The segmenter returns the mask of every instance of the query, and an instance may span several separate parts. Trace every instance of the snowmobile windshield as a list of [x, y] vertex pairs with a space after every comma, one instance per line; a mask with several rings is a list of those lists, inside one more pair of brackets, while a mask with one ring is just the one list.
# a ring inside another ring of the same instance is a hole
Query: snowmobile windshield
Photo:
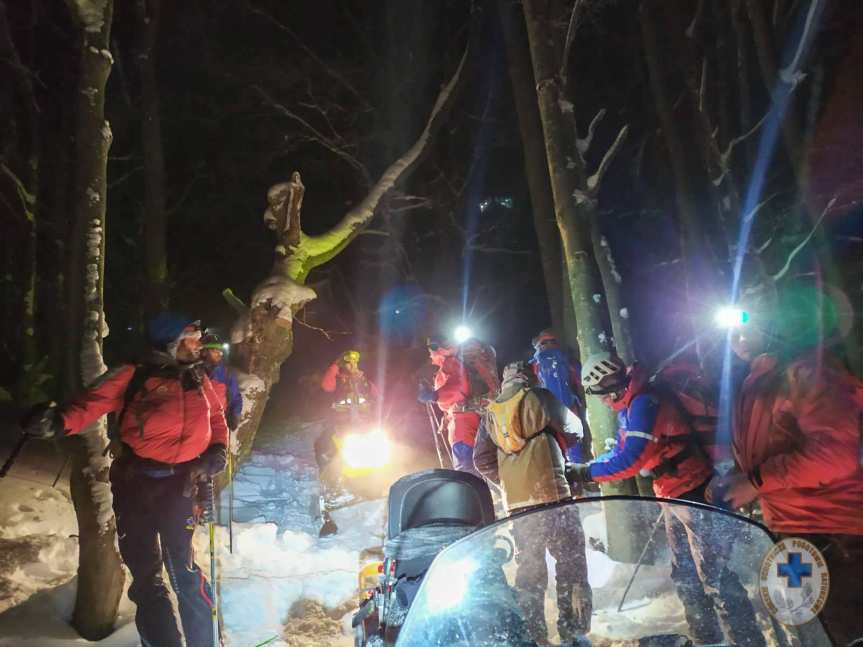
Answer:
[[763, 563], [775, 544], [766, 529], [742, 517], [697, 504], [625, 497], [587, 499], [533, 509], [480, 529], [442, 551], [433, 562], [410, 609], [398, 639], [397, 647], [474, 646], [596, 645], [622, 647], [710, 645], [800, 645], [829, 647], [830, 642], [817, 620], [798, 627], [777, 622], [762, 600]]

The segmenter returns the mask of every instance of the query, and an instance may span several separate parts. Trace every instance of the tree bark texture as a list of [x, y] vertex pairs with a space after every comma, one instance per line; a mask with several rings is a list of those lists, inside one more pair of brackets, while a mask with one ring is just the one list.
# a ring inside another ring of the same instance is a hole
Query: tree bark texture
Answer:
[[509, 0], [498, 0], [498, 10], [503, 29], [509, 71], [523, 148], [525, 171], [531, 198], [532, 212], [553, 328], [560, 334], [564, 334], [564, 317], [563, 276], [561, 272], [561, 258], [560, 239], [554, 215], [554, 205], [543, 138], [542, 124], [537, 106], [535, 84], [521, 6]]
[[[577, 335], [579, 350], [583, 358], [611, 349], [611, 337], [604, 327], [606, 305], [597, 273], [591, 240], [591, 219], [595, 217], [596, 207], [589, 188], [583, 161], [577, 149], [575, 138], [576, 128], [574, 106], [561, 94], [561, 81], [557, 74], [560, 64], [555, 52], [555, 43], [562, 44], [562, 38], [555, 38], [552, 27], [565, 13], [562, 3], [557, 1], [525, 0], [524, 7], [541, 119], [557, 223], [561, 234], [563, 255], [566, 262], [568, 279], [578, 331]], [[593, 436], [594, 452], [598, 454], [606, 451], [606, 440], [615, 440], [616, 422], [612, 411], [595, 396], [588, 396], [588, 419]], [[632, 540], [634, 532], [630, 518], [608, 519], [617, 530], [609, 535], [610, 553], [621, 559], [637, 559], [637, 551]], [[632, 480], [601, 484], [605, 494], [636, 494], [635, 486]]]
[[[75, 108], [74, 154], [75, 162], [75, 179], [72, 202], [72, 233], [70, 244], [75, 251], [78, 292], [69, 295], [76, 307], [70, 308], [79, 318], [76, 327], [81, 334], [77, 346], [80, 384], [87, 386], [105, 371], [101, 350], [106, 327], [103, 306], [105, 232], [107, 183], [106, 178], [107, 155], [111, 142], [111, 132], [104, 115], [105, 85], [111, 69], [112, 59], [108, 48], [113, 6], [108, 0], [102, 6], [100, 20], [94, 21], [93, 15], [81, 15], [80, 62]], [[102, 639], [113, 631], [125, 577], [116, 545], [116, 522], [112, 513], [108, 472], [109, 462], [102, 453], [108, 442], [104, 418], [89, 427], [75, 440], [70, 486], [79, 526], [79, 563], [76, 601], [72, 623], [83, 637], [90, 640]]]
[[166, 240], [166, 218], [165, 177], [159, 94], [156, 72], [157, 43], [160, 14], [160, 0], [135, 0], [135, 11], [138, 40], [135, 59], [139, 73], [140, 111], [140, 130], [144, 172], [144, 202], [143, 221], [146, 286], [144, 301], [145, 313], [149, 316], [167, 308], [169, 299]]
[[468, 54], [466, 49], [453, 75], [440, 91], [423, 130], [410, 148], [386, 169], [364, 198], [332, 228], [321, 235], [310, 236], [301, 231], [300, 219], [304, 189], [298, 172], [289, 181], [272, 187], [267, 196], [269, 206], [264, 215], [266, 224], [276, 232], [275, 261], [270, 275], [255, 288], [248, 308], [234, 324], [231, 337], [237, 351], [235, 360], [243, 373], [239, 376], [244, 399], [244, 414], [238, 429], [239, 458], [243, 459], [250, 451], [272, 387], [278, 382], [280, 365], [291, 355], [293, 348], [292, 324], [294, 315], [307, 303], [317, 297], [315, 292], [304, 285], [311, 270], [327, 262], [343, 250], [371, 221], [380, 202], [390, 190], [413, 170], [430, 146], [434, 136], [444, 121], [454, 101], [461, 81]]

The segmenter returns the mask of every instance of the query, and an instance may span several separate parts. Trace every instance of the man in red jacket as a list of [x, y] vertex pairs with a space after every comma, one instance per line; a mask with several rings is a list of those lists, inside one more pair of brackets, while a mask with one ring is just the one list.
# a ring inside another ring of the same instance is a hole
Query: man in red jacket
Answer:
[[[708, 498], [736, 509], [758, 499], [768, 528], [781, 536], [807, 539], [822, 551], [830, 574], [830, 591], [820, 617], [834, 643], [844, 645], [863, 637], [863, 616], [860, 612], [860, 575], [863, 570], [863, 468], [860, 463], [861, 444], [859, 382], [817, 346], [806, 351], [791, 351], [792, 339], [806, 324], [795, 322], [795, 313], [781, 306], [753, 308], [752, 320], [732, 331], [731, 346], [738, 357], [750, 363], [750, 371], [742, 385], [732, 412], [732, 447], [738, 470], [724, 477], [715, 478], [708, 489]], [[767, 311], [778, 312], [783, 321], [770, 321]], [[822, 334], [830, 333], [821, 326]]]
[[473, 451], [478, 428], [480, 423], [480, 414], [470, 406], [471, 391], [467, 369], [459, 358], [457, 347], [439, 338], [430, 338], [427, 345], [431, 361], [438, 369], [435, 375], [433, 388], [424, 383], [420, 385], [418, 400], [425, 403], [436, 403], [446, 418], [448, 438], [452, 451], [453, 469], [474, 473], [478, 475], [473, 460]]
[[149, 323], [149, 331], [154, 350], [142, 365], [125, 365], [104, 374], [95, 384], [63, 406], [45, 407], [26, 428], [30, 436], [48, 438], [56, 434], [75, 435], [106, 414], [116, 413], [121, 448], [111, 467], [110, 474], [121, 556], [133, 576], [128, 595], [137, 606], [136, 622], [143, 644], [162, 647], [182, 647], [183, 641], [162, 575], [163, 564], [177, 597], [186, 647], [212, 647], [219, 638], [213, 636], [212, 609], [212, 588], [193, 559], [194, 503], [190, 485], [220, 473], [226, 466], [228, 432], [223, 412], [210, 381], [198, 362], [201, 332], [197, 322], [164, 313]]

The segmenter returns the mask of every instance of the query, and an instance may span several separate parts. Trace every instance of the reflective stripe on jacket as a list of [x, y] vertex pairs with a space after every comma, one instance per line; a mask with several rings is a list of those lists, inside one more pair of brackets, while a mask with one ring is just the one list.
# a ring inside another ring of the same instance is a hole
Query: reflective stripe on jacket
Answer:
[[863, 468], [860, 464], [860, 405], [855, 399], [853, 379], [843, 370], [814, 355], [799, 359], [784, 366], [773, 356], [765, 354], [754, 359], [735, 406], [732, 444], [737, 465], [751, 476], [757, 487], [766, 525], [773, 531], [784, 533], [863, 534]]
[[[226, 421], [210, 379], [201, 370], [199, 386], [184, 390], [179, 369], [172, 375], [169, 366], [167, 370], [160, 370], [145, 380], [143, 386], [130, 403], [123, 417], [120, 438], [139, 457], [172, 464], [182, 463], [196, 458], [213, 443], [227, 445], [228, 433]], [[106, 373], [92, 386], [63, 406], [64, 427], [69, 434], [76, 434], [102, 416], [123, 409], [126, 389], [136, 369], [135, 365], [125, 365]]]
[[[687, 445], [693, 441], [690, 428], [675, 404], [648, 392], [642, 392], [632, 398], [628, 407], [618, 413], [619, 428], [617, 446], [611, 451], [602, 455], [590, 464], [591, 477], [598, 482], [620, 480], [638, 475], [642, 470], [647, 471], [655, 469], [683, 451], [688, 451]], [[712, 469], [706, 458], [694, 451], [689, 457], [683, 459], [669, 472], [656, 477], [653, 482], [654, 491], [658, 497], [674, 498], [690, 491], [702, 484], [711, 476]]]

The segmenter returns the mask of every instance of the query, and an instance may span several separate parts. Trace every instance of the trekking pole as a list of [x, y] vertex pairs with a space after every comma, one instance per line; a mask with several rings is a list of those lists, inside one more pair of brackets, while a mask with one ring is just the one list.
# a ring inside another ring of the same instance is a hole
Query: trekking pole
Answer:
[[5, 477], [21, 452], [29, 439], [29, 435], [22, 433], [19, 438], [8, 457], [0, 469], [0, 478]]
[[67, 453], [64, 459], [63, 463], [54, 480], [52, 484], [52, 488], [56, 488], [58, 482], [61, 476], [65, 470], [71, 458], [71, 454]]
[[229, 481], [228, 488], [228, 520], [229, 542], [229, 553], [233, 555], [233, 530], [232, 526], [233, 518], [234, 492], [234, 464], [233, 453], [229, 450], [228, 453], [228, 477]]
[[215, 490], [213, 479], [209, 478], [198, 485], [205, 489], [204, 496], [200, 498], [206, 506], [204, 512], [208, 527], [209, 541], [210, 575], [212, 582], [211, 587], [213, 596], [211, 614], [212, 618], [213, 646], [220, 647], [219, 614], [219, 602], [217, 574], [217, 566], [215, 542], [215, 511], [216, 507], [215, 500]]
[[654, 524], [649, 537], [636, 564], [635, 568], [624, 591], [617, 609], [618, 613], [620, 612], [624, 604], [627, 595], [634, 581], [648, 551], [655, 538], [659, 526], [663, 520], [663, 511], [661, 510]]
[[444, 468], [439, 436], [439, 424], [433, 411], [433, 405], [427, 401], [426, 406], [430, 422], [435, 443], [435, 446], [440, 467]]

